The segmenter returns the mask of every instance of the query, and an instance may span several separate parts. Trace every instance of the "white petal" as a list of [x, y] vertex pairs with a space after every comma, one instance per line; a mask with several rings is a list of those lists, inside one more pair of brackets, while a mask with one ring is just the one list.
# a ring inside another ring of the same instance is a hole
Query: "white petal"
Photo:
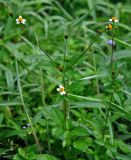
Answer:
[[110, 22], [112, 22], [112, 19], [109, 19]]
[[25, 24], [26, 20], [27, 19], [22, 19], [24, 20], [20, 23]]
[[19, 18], [22, 18], [22, 16], [19, 16]]
[[117, 19], [113, 22], [119, 22]]
[[64, 88], [63, 85], [59, 85], [59, 88]]
[[18, 21], [15, 22], [18, 24], [20, 24], [20, 22]]
[[19, 21], [17, 17], [16, 21]]
[[62, 95], [64, 95], [64, 93], [62, 92], [59, 93]]
[[59, 93], [62, 95], [66, 94], [65, 93], [65, 91]]
[[58, 93], [60, 90], [60, 88], [57, 88]]

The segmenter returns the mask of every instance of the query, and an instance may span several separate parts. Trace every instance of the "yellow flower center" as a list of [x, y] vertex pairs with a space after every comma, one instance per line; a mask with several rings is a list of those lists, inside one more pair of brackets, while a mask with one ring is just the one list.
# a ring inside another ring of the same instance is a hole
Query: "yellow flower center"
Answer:
[[24, 20], [22, 19], [24, 18], [20, 17], [18, 19], [20, 23]]
[[63, 92], [64, 91], [64, 87], [61, 87], [60, 90], [60, 92]]
[[109, 30], [112, 30], [113, 28], [114, 27], [110, 24], [109, 24], [105, 27]]
[[115, 22], [113, 21], [118, 20], [114, 17], [112, 17], [112, 21]]

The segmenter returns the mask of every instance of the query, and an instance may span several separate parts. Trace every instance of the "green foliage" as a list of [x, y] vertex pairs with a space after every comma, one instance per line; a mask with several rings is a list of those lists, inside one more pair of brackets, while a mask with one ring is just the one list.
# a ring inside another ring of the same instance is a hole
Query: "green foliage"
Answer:
[[[83, 1], [75, 0], [9, 0], [0, 0], [0, 13], [1, 17], [0, 26], [0, 118], [0, 159], [25, 160], [112, 160], [131, 160], [131, 148], [130, 144], [131, 134], [131, 71], [130, 73], [131, 66], [130, 62], [131, 58], [131, 27], [130, 10], [131, 4], [130, 0], [121, 1], [115, 0], [81, 0]], [[115, 25], [115, 29], [107, 31], [105, 27], [109, 22], [107, 20], [114, 16], [121, 21]], [[20, 15], [27, 20], [25, 24], [16, 24], [16, 19]], [[57, 91], [58, 86], [63, 84], [66, 94], [62, 96]], [[113, 47], [106, 42], [112, 39], [117, 44]], [[113, 61], [111, 58], [113, 53]]]
[[32, 152], [29, 152], [29, 154], [26, 152], [24, 152], [26, 151], [20, 148], [18, 150], [18, 154], [14, 156], [13, 160], [29, 160], [27, 159], [34, 160], [59, 160], [53, 156], [51, 156], [47, 154], [36, 154]]

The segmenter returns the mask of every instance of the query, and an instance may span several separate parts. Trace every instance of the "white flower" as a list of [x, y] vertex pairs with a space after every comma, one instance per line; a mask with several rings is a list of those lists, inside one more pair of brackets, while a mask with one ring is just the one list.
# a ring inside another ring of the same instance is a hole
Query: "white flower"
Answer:
[[119, 20], [115, 17], [111, 17], [113, 18], [109, 19], [110, 22], [119, 22]]
[[24, 129], [26, 129], [26, 126], [21, 127]]
[[31, 126], [28, 122], [27, 125], [29, 128]]
[[63, 85], [59, 85], [59, 89], [58, 87], [57, 90], [61, 95], [65, 95], [66, 93], [65, 94], [65, 89]]
[[21, 24], [25, 24], [26, 20], [27, 19], [22, 18], [22, 16], [19, 16], [16, 20], [17, 25], [18, 24], [23, 23]]

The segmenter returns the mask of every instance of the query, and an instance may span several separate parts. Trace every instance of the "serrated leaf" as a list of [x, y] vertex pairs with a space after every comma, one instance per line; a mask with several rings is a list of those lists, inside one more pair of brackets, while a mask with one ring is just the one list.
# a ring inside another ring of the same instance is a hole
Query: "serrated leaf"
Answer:
[[120, 149], [125, 153], [131, 153], [131, 146], [129, 144], [125, 144], [122, 140], [119, 140], [117, 143]]
[[1, 113], [0, 116], [0, 125], [1, 125], [4, 117], [4, 113]]
[[47, 108], [44, 108], [43, 112], [44, 116], [52, 120], [54, 124], [55, 123], [56, 125], [63, 126], [64, 118], [64, 116], [62, 112], [57, 108], [53, 108], [49, 107], [51, 108], [45, 107]]
[[79, 136], [77, 137], [82, 136], [87, 136], [88, 134], [87, 130], [83, 127], [82, 126], [78, 126], [74, 128], [73, 128], [71, 132], [71, 135], [74, 136]]
[[131, 58], [131, 50], [121, 50], [119, 51], [118, 51], [114, 53], [114, 57], [116, 60], [119, 59], [127, 58]]
[[73, 142], [73, 146], [77, 149], [81, 150], [82, 151], [86, 151], [87, 150], [87, 146], [88, 146], [86, 142], [83, 140], [78, 140]]
[[38, 156], [37, 154], [37, 159], [35, 160], [59, 160], [59, 159], [53, 156], [46, 154], [39, 154]]

